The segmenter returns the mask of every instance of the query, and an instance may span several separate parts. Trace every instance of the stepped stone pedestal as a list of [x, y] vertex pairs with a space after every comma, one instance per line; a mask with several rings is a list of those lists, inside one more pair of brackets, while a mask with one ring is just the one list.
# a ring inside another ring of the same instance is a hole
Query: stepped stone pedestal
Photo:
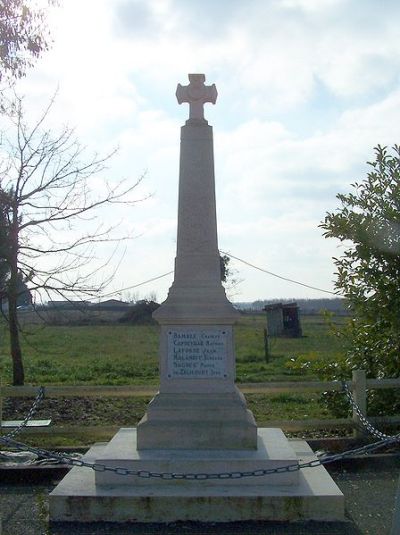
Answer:
[[[280, 429], [258, 429], [244, 398], [235, 385], [235, 366], [233, 326], [239, 315], [227, 299], [222, 285], [217, 237], [212, 129], [204, 118], [203, 107], [205, 102], [215, 103], [217, 95], [215, 86], [204, 86], [205, 75], [193, 74], [187, 87], [178, 85], [177, 100], [190, 104], [190, 116], [181, 133], [177, 253], [175, 263], [175, 277], [166, 300], [153, 315], [161, 325], [160, 344], [160, 389], [136, 428], [121, 429], [109, 443], [93, 445], [84, 460], [95, 462], [99, 470], [94, 472], [87, 468], [73, 468], [50, 495], [50, 519], [54, 521], [173, 522], [182, 520], [222, 522], [248, 520], [343, 520], [344, 510], [343, 495], [323, 467], [295, 470], [300, 462], [316, 458], [304, 441], [289, 442]], [[101, 471], [101, 466], [159, 474], [167, 474], [167, 478], [126, 475], [110, 470]], [[246, 475], [246, 472], [276, 468], [290, 465], [291, 470], [266, 476]], [[202, 474], [201, 479], [191, 479], [190, 474]], [[207, 478], [209, 474], [221, 474], [220, 478]]]
[[[222, 522], [245, 521], [297, 521], [301, 520], [332, 521], [344, 520], [344, 497], [323, 466], [264, 477], [217, 480], [170, 480], [138, 478], [113, 474], [109, 472], [94, 472], [86, 468], [73, 468], [50, 495], [50, 520], [62, 522], [95, 522], [99, 521], [120, 522], [153, 522], [166, 523], [180, 521]], [[304, 441], [288, 441], [279, 429], [259, 429], [259, 447], [255, 450], [141, 450], [135, 449], [135, 429], [121, 429], [109, 444], [97, 444], [83, 457], [87, 461], [103, 462], [108, 465], [161, 472], [190, 473], [223, 473], [281, 466], [315, 459], [314, 454]]]

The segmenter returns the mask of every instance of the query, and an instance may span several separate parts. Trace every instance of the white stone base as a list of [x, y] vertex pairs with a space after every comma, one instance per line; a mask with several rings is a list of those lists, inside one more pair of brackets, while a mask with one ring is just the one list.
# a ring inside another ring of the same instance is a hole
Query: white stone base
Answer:
[[[243, 521], [294, 521], [299, 520], [344, 521], [344, 497], [324, 467], [320, 466], [295, 472], [297, 479], [286, 480], [286, 484], [279, 484], [276, 474], [272, 480], [269, 476], [259, 477], [253, 484], [246, 479], [211, 481], [195, 481], [177, 480], [167, 481], [144, 479], [138, 484], [103, 478], [104, 472], [95, 472], [88, 468], [73, 468], [50, 495], [50, 521], [93, 522], [99, 521], [120, 522], [155, 522], [166, 523], [180, 521], [220, 522]], [[251, 459], [241, 452], [222, 451], [212, 452], [213, 458], [207, 458], [207, 452], [191, 452], [194, 457], [190, 472], [204, 472], [208, 465], [212, 471], [223, 463], [224, 471], [235, 471], [241, 463], [249, 463], [249, 470], [256, 468], [257, 461], [264, 469], [268, 464], [265, 458]], [[109, 445], [95, 444], [85, 456], [85, 460], [93, 462], [107, 459], [107, 463], [129, 467], [135, 464], [135, 469], [144, 462], [137, 453], [129, 459], [112, 459], [114, 450]], [[161, 450], [153, 450], [153, 461], [159, 468], [171, 466], [181, 473], [188, 468], [188, 453], [182, 450], [182, 465], [178, 461], [179, 450], [167, 454], [177, 456], [168, 461]], [[313, 460], [315, 456], [305, 441], [286, 441], [287, 444], [286, 454], [293, 449], [299, 462]], [[268, 437], [278, 436], [277, 430], [259, 429], [261, 445], [268, 452]], [[151, 463], [151, 451], [146, 451], [148, 470], [157, 471]], [[119, 439], [130, 434], [134, 438], [133, 430], [123, 430], [114, 446], [118, 446]], [[284, 461], [285, 451], [280, 459], [269, 459], [271, 463]], [[230, 455], [236, 455], [231, 469], [229, 459]], [[220, 455], [226, 455], [225, 463]], [[123, 479], [128, 476], [116, 476]]]
[[[253, 414], [247, 408], [245, 399], [242, 393], [231, 384], [231, 391], [223, 392], [216, 392], [211, 389], [216, 387], [210, 380], [206, 382], [209, 389], [206, 393], [189, 393], [185, 392], [163, 393], [158, 393], [148, 405], [146, 413], [137, 426], [137, 444], [140, 450], [170, 449], [204, 450], [214, 449], [225, 450], [257, 449], [257, 427]], [[193, 389], [199, 387], [200, 380], [190, 382]], [[186, 382], [185, 388], [190, 387]], [[217, 388], [221, 388], [221, 382]]]
[[[136, 428], [122, 428], [107, 445], [101, 455], [96, 459], [96, 463], [108, 466], [126, 468], [132, 470], [142, 470], [160, 473], [217, 473], [253, 471], [259, 469], [266, 469], [298, 464], [296, 454], [281, 429], [258, 429], [258, 448], [254, 450], [205, 450], [183, 449], [170, 450], [166, 449], [136, 450]], [[161, 485], [167, 485], [173, 488], [198, 488], [199, 484], [215, 487], [221, 486], [221, 480], [177, 480], [145, 478], [119, 475], [108, 471], [95, 473], [95, 479], [96, 485], [135, 485], [157, 487]], [[292, 471], [279, 474], [268, 475], [268, 485], [298, 485], [299, 471]], [[265, 485], [266, 481], [264, 477], [247, 477], [241, 479], [240, 485]], [[227, 479], [223, 481], [224, 486], [238, 486], [238, 479]]]

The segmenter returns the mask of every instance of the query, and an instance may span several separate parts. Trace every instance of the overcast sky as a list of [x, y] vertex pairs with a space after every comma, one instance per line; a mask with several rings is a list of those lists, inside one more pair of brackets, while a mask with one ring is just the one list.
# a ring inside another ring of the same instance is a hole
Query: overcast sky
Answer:
[[[89, 150], [104, 153], [118, 145], [119, 151], [110, 163], [109, 178], [130, 177], [132, 181], [147, 171], [137, 197], [150, 192], [152, 198], [131, 208], [106, 213], [103, 217], [116, 220], [122, 232], [131, 232], [138, 237], [130, 241], [110, 291], [130, 286], [172, 270], [175, 257], [179, 145], [180, 127], [188, 117], [188, 105], [179, 106], [174, 95], [178, 81], [186, 86], [188, 72], [206, 73], [207, 84], [216, 83], [219, 95], [216, 105], [206, 104], [204, 113], [214, 131], [219, 248], [271, 272], [328, 290], [333, 290], [334, 268], [332, 257], [341, 253], [335, 240], [325, 240], [318, 226], [327, 211], [337, 207], [336, 193], [349, 191], [351, 183], [364, 177], [375, 145], [399, 143], [400, 105], [400, 41], [399, 34], [400, 4], [397, 0], [167, 0], [64, 0], [49, 21], [55, 44], [20, 84], [31, 110], [38, 109], [60, 88], [52, 117], [54, 126], [69, 123]], [[242, 280], [234, 299], [240, 301], [286, 297], [321, 297], [328, 295], [278, 280], [235, 261], [231, 263]], [[159, 300], [165, 299], [172, 275], [139, 289], [141, 298], [155, 290]]]

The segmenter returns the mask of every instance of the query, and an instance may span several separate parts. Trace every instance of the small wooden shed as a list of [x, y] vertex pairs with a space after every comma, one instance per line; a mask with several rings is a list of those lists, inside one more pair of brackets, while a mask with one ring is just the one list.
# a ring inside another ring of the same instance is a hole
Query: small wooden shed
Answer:
[[268, 336], [277, 336], [298, 337], [302, 337], [302, 332], [300, 318], [300, 310], [296, 302], [292, 303], [275, 303], [265, 306], [263, 310], [266, 311]]

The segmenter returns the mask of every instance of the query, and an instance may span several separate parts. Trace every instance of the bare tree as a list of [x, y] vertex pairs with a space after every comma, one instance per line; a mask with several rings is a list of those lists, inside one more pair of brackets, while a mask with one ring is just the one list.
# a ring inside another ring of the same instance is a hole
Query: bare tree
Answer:
[[14, 385], [24, 384], [24, 373], [17, 313], [18, 281], [21, 276], [31, 291], [42, 297], [47, 294], [51, 298], [58, 296], [64, 299], [70, 299], [74, 296], [95, 295], [103, 290], [109, 280], [99, 280], [100, 270], [108, 260], [94, 267], [94, 247], [98, 242], [111, 241], [117, 242], [127, 238], [115, 237], [112, 232], [115, 227], [98, 224], [97, 210], [106, 205], [119, 203], [130, 204], [139, 201], [130, 199], [130, 195], [142, 178], [132, 183], [125, 181], [112, 182], [102, 181], [99, 177], [94, 189], [93, 184], [94, 177], [105, 171], [110, 155], [100, 157], [95, 155], [87, 161], [83, 148], [74, 137], [73, 131], [65, 127], [57, 134], [44, 127], [51, 104], [32, 128], [28, 125], [24, 118], [22, 99], [17, 99], [11, 119], [12, 128], [4, 132], [0, 150], [3, 162], [0, 166], [0, 210], [2, 214], [0, 235], [6, 236], [0, 251], [7, 268], [6, 295], [8, 302], [8, 318]]
[[6, 295], [6, 286], [8, 275], [8, 264], [6, 260], [8, 247], [8, 216], [10, 204], [9, 201], [9, 197], [5, 192], [0, 189], [0, 310], [3, 310], [2, 305]]

